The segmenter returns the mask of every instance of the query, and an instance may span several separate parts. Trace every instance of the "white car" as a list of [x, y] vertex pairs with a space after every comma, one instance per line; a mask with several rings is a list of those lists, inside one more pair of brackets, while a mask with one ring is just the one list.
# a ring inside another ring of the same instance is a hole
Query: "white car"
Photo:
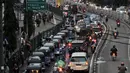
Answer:
[[83, 71], [88, 72], [89, 70], [89, 65], [87, 57], [87, 53], [83, 52], [76, 52], [72, 53], [70, 60], [69, 65], [68, 64], [70, 71], [74, 72], [72, 71]]
[[104, 5], [103, 10], [112, 10], [112, 8], [107, 8], [109, 7], [105, 6]]
[[125, 15], [127, 12], [125, 8], [125, 6], [122, 6], [118, 8], [117, 7], [116, 12], [118, 12], [122, 14], [124, 13]]

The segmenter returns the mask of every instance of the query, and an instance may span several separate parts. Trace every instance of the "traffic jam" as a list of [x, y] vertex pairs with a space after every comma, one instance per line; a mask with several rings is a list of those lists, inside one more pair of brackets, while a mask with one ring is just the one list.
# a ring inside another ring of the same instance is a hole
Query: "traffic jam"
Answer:
[[42, 46], [41, 46], [34, 51], [28, 59], [27, 62], [27, 67], [25, 71], [22, 73], [47, 73], [46, 70], [52, 66], [53, 66], [52, 71], [52, 73], [72, 73], [78, 71], [82, 71], [86, 73], [89, 73], [90, 63], [91, 57], [93, 53], [94, 53], [99, 40], [100, 40], [104, 31], [104, 28], [103, 23], [101, 20], [100, 16], [95, 14], [87, 13], [86, 14], [78, 13], [76, 8], [79, 7], [75, 4], [71, 4], [73, 5], [67, 4], [63, 6], [63, 16], [65, 20], [63, 28], [61, 28], [61, 31], [55, 35], [51, 35], [51, 36], [46, 38], [42, 38]]

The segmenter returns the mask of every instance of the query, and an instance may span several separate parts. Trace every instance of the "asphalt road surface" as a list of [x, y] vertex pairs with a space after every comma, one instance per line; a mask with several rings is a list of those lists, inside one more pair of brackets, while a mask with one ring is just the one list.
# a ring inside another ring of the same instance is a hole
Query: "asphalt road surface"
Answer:
[[[128, 50], [129, 34], [130, 29], [125, 25], [126, 24], [121, 23], [121, 27], [120, 27], [116, 28], [118, 29], [119, 34], [117, 38], [118, 39], [114, 39], [113, 35], [112, 34], [112, 29], [113, 31], [115, 27], [117, 27], [116, 24], [117, 23], [113, 20], [109, 19], [108, 23], [106, 24], [110, 26], [110, 33], [106, 42], [101, 53], [100, 52], [100, 57], [105, 58], [103, 59], [107, 62], [99, 64], [98, 65], [98, 73], [117, 73], [119, 72], [117, 67], [120, 66], [121, 62], [123, 62], [126, 64], [124, 65], [128, 67], [128, 71], [127, 69], [126, 73], [130, 73], [130, 68], [129, 70], [130, 66], [130, 60], [128, 58], [129, 53], [128, 51], [130, 50]], [[110, 56], [110, 49], [111, 49], [113, 45], [117, 45], [116, 46], [118, 50], [117, 58], [116, 61], [112, 61], [111, 57]]]

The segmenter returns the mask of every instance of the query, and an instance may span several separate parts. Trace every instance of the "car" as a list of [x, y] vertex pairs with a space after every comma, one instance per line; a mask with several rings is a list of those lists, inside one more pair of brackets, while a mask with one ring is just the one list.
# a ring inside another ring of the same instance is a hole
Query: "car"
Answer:
[[87, 55], [87, 53], [83, 52], [76, 52], [72, 53], [69, 64], [68, 65], [69, 69], [71, 72], [76, 71], [84, 71], [88, 73], [89, 71], [89, 63]]
[[66, 33], [60, 32], [56, 34], [63, 37], [63, 41], [65, 39], [66, 35]]
[[117, 7], [116, 12], [123, 14], [126, 14], [127, 12], [126, 8], [124, 7], [126, 6], [122, 6], [118, 8]]
[[42, 63], [42, 61], [40, 57], [38, 56], [30, 56], [27, 62], [28, 62], [28, 66], [30, 63]]
[[111, 10], [113, 9], [108, 6], [105, 6], [101, 9], [106, 10]]
[[82, 46], [82, 44], [86, 41], [84, 40], [73, 40], [72, 43], [72, 47], [78, 47]]
[[97, 36], [97, 37], [101, 37], [102, 35], [102, 30], [100, 29], [103, 29], [97, 26], [93, 26], [92, 29], [95, 33]]
[[44, 54], [45, 53], [41, 52], [34, 51], [32, 54], [32, 56], [39, 56], [41, 59], [43, 63], [44, 61]]
[[50, 47], [51, 50], [54, 50], [55, 46], [54, 42], [48, 42], [50, 43], [46, 43], [45, 42], [44, 47]]
[[[41, 48], [36, 51], [41, 52], [43, 52], [45, 54], [45, 58], [46, 60], [45, 61], [46, 63], [51, 61], [52, 60], [54, 60], [55, 56], [54, 58], [54, 54], [52, 50], [48, 47], [46, 47], [42, 46]], [[47, 57], [47, 58], [46, 59], [46, 57]], [[48, 62], [46, 62], [46, 61], [47, 61]]]
[[[77, 22], [77, 25], [75, 25], [75, 31], [76, 31], [78, 35], [82, 32], [80, 31], [86, 30], [86, 24], [84, 20], [81, 20]], [[85, 33], [85, 32], [84, 31], [84, 33]]]
[[63, 36], [58, 34], [59, 35], [55, 35], [53, 38], [53, 40], [56, 39], [58, 39], [60, 44], [64, 43], [63, 42]]
[[45, 71], [45, 67], [44, 64], [40, 63], [30, 63], [27, 67], [26, 71], [25, 69], [26, 72], [24, 73], [43, 73]]

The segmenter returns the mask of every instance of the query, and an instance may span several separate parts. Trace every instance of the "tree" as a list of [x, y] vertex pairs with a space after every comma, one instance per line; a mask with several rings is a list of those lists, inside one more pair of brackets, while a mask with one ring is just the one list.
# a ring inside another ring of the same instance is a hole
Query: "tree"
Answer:
[[9, 50], [14, 51], [16, 49], [17, 45], [15, 44], [17, 44], [16, 39], [17, 41], [16, 37], [17, 33], [16, 35], [16, 30], [17, 32], [19, 28], [19, 24], [17, 19], [16, 18], [13, 7], [14, 5], [14, 0], [7, 0], [3, 3], [5, 3], [5, 7], [4, 18], [4, 37], [6, 37], [6, 40], [7, 38], [9, 44], [9, 48], [7, 49], [11, 49]]

